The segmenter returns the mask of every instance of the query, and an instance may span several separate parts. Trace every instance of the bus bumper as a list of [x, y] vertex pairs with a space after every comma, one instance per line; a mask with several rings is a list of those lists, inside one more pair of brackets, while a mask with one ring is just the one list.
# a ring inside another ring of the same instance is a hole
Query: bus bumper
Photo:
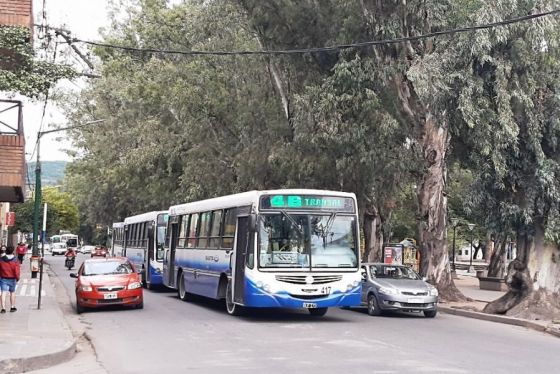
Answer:
[[269, 293], [259, 288], [252, 282], [246, 280], [245, 287], [245, 301], [244, 305], [250, 307], [268, 307], [291, 308], [308, 308], [310, 304], [314, 304], [313, 308], [359, 306], [361, 302], [361, 285], [345, 293], [338, 291], [333, 292], [329, 295], [321, 296], [314, 298], [307, 297], [303, 299], [285, 292], [273, 293]]

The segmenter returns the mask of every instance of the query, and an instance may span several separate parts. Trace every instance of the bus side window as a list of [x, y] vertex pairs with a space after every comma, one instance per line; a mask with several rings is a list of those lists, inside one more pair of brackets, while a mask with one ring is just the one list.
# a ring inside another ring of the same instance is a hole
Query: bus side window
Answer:
[[190, 226], [189, 224], [187, 247], [189, 248], [193, 248], [196, 246], [197, 242], [197, 230], [198, 220], [199, 214], [197, 213], [195, 214], [191, 214], [190, 219]]
[[187, 245], [188, 228], [189, 220], [189, 215], [185, 215], [181, 216], [180, 228], [178, 236], [178, 240], [177, 247], [180, 248], [185, 248]]
[[219, 248], [220, 244], [220, 235], [222, 223], [222, 210], [217, 210], [212, 212], [212, 221], [210, 230], [209, 235], [210, 236], [209, 245], [210, 248]]
[[208, 245], [208, 238], [210, 226], [210, 221], [212, 212], [208, 211], [200, 214], [200, 219], [198, 241], [198, 247], [201, 248], [206, 248]]
[[236, 227], [237, 212], [236, 208], [231, 208], [224, 211], [224, 219], [222, 233], [222, 237], [221, 248], [232, 249], [233, 247], [234, 238]]

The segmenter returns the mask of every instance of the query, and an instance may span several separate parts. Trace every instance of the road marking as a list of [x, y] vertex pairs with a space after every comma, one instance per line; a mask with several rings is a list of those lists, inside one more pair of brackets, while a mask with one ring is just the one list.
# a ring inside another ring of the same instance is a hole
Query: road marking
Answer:
[[[19, 296], [24, 297], [36, 297], [37, 295], [38, 283], [38, 279], [22, 279], [17, 284], [15, 293]], [[41, 296], [46, 296], [45, 289], [41, 289]]]

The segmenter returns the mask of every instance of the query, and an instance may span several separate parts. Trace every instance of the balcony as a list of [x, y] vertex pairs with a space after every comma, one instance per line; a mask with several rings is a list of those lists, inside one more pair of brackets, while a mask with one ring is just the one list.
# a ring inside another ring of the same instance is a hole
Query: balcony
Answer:
[[24, 201], [26, 168], [25, 165], [25, 141], [23, 129], [22, 105], [20, 101], [0, 99], [0, 202], [20, 203]]

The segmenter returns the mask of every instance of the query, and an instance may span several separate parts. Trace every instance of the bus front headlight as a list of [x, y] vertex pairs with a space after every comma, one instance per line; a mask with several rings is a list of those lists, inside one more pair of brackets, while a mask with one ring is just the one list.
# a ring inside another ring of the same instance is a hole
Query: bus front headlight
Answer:
[[270, 292], [270, 285], [266, 284], [261, 281], [257, 281], [256, 284], [257, 287], [262, 289], [266, 292]]

